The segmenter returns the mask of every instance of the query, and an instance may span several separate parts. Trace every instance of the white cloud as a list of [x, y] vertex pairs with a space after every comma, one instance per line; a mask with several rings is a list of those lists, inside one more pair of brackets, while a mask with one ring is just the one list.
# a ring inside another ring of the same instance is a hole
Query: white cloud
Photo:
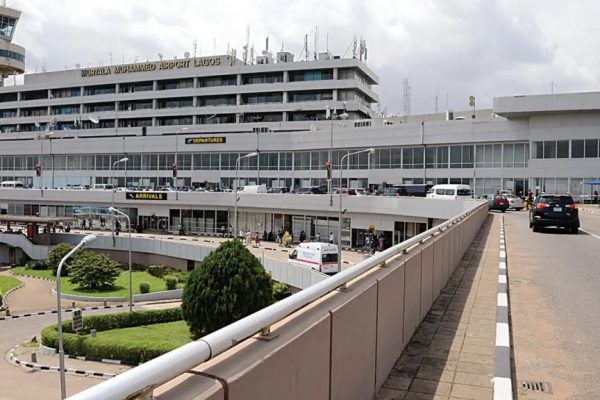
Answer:
[[271, 50], [279, 50], [282, 45], [298, 57], [303, 46], [304, 35], [309, 34], [309, 48], [313, 51], [315, 26], [319, 26], [319, 50], [324, 50], [327, 43], [334, 54], [346, 53], [354, 36], [365, 37], [369, 48], [368, 64], [380, 77], [380, 86], [376, 89], [389, 112], [400, 112], [402, 108], [402, 77], [408, 77], [412, 87], [412, 113], [433, 112], [434, 96], [439, 95], [439, 110], [444, 108], [447, 93], [450, 108], [466, 109], [468, 95], [476, 95], [479, 107], [490, 107], [494, 96], [520, 94], [549, 93], [551, 80], [555, 82], [557, 91], [590, 91], [599, 89], [600, 55], [595, 51], [600, 33], [600, 3], [590, 0], [571, 2], [548, 0], [541, 2], [517, 0], [380, 0], [318, 1], [260, 0], [256, 1], [130, 0], [79, 1], [75, 0], [13, 0], [7, 5], [24, 11], [14, 40], [27, 48], [27, 69], [40, 71], [43, 64], [49, 70], [85, 65], [116, 63], [153, 59], [160, 53], [169, 58], [193, 52], [192, 43], [196, 38], [200, 55], [211, 55], [216, 44], [216, 52], [223, 55], [229, 46], [237, 48], [240, 58], [248, 24], [251, 30], [251, 40], [258, 54], [264, 47], [265, 37], [269, 34]]

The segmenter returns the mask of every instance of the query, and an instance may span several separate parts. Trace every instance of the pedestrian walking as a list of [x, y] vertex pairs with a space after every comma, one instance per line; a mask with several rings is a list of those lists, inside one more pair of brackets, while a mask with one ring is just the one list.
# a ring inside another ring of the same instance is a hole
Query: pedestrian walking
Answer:
[[255, 235], [255, 243], [257, 247], [260, 247], [260, 233], [257, 231]]
[[334, 236], [332, 232], [330, 232], [329, 237], [329, 243], [332, 244], [334, 243]]
[[595, 190], [594, 193], [593, 198], [593, 202], [594, 204], [598, 204], [599, 196], [599, 194], [597, 190]]
[[301, 243], [305, 241], [306, 239], [306, 235], [304, 231], [301, 231], [299, 238]]
[[320, 242], [321, 241], [321, 237], [319, 232], [317, 232], [315, 236], [315, 240], [316, 242]]

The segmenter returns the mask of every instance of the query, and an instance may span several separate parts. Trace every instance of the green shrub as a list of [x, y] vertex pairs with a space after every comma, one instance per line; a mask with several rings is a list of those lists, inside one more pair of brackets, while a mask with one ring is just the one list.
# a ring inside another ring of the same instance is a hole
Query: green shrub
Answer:
[[[57, 270], [60, 262], [74, 247], [73, 245], [66, 243], [61, 243], [55, 247], [50, 251], [48, 259], [48, 263], [52, 269], [54, 277], [56, 276]], [[78, 252], [72, 256], [70, 260], [66, 261], [61, 272], [61, 276], [67, 276], [69, 271], [69, 266], [80, 252]]]
[[186, 272], [178, 270], [170, 272], [164, 276], [164, 280], [165, 279], [170, 276], [174, 277], [177, 281], [179, 283], [183, 283], [184, 285], [187, 281], [189, 274]]
[[144, 294], [145, 293], [149, 293], [150, 289], [150, 284], [147, 282], [140, 282], [139, 287], [140, 293]]
[[167, 275], [165, 278], [165, 281], [167, 290], [173, 290], [177, 288], [177, 284], [178, 282], [177, 278], [171, 275]]
[[197, 338], [230, 324], [271, 304], [272, 300], [272, 287], [270, 278], [256, 257], [237, 240], [231, 240], [223, 243], [203, 260], [200, 266], [191, 272], [183, 292], [182, 303], [182, 312], [193, 336]]
[[120, 270], [116, 261], [112, 260], [106, 255], [92, 252], [93, 251], [85, 250], [78, 253], [76, 258], [72, 262], [70, 268], [71, 283], [78, 284], [80, 289], [95, 290], [105, 290], [113, 288], [116, 279], [120, 274]]
[[166, 267], [161, 265], [152, 265], [147, 267], [147, 272], [151, 275], [155, 277], [161, 278], [164, 276]]
[[[142, 346], [137, 346], [111, 342], [102, 342], [88, 336], [84, 336], [74, 333], [71, 321], [63, 321], [63, 339], [65, 352], [74, 356], [84, 356], [89, 358], [100, 359], [105, 358], [122, 360], [130, 364], [136, 364], [150, 360], [170, 350], [164, 348], [159, 345], [151, 347], [146, 344]], [[84, 317], [84, 326], [87, 332], [92, 329], [102, 331], [168, 322], [178, 321], [182, 319], [181, 308], [172, 308], [170, 309], [137, 311], [116, 314], [96, 315]], [[47, 326], [42, 331], [42, 344], [49, 347], [58, 348], [58, 334], [57, 325]]]
[[273, 297], [275, 301], [278, 301], [290, 296], [292, 294], [290, 286], [284, 283], [279, 282], [275, 282], [273, 285]]
[[28, 262], [27, 262], [25, 266], [26, 269], [37, 270], [48, 270], [50, 267], [47, 262], [48, 261], [38, 260], [32, 260]]

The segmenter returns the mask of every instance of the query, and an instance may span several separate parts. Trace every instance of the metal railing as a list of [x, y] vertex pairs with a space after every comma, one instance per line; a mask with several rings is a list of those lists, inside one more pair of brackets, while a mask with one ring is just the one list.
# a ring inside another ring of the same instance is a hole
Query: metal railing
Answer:
[[341, 287], [373, 268], [381, 265], [395, 256], [408, 252], [413, 247], [435, 236], [484, 207], [487, 209], [487, 204], [479, 204], [471, 209], [431, 229], [375, 255], [331, 277], [293, 295], [201, 338], [176, 349], [73, 396], [68, 399], [75, 400], [93, 400], [97, 399], [110, 400], [132, 399], [139, 395], [146, 395], [151, 390], [163, 384], [224, 352], [246, 339], [260, 332], [265, 332], [272, 325], [334, 290]]

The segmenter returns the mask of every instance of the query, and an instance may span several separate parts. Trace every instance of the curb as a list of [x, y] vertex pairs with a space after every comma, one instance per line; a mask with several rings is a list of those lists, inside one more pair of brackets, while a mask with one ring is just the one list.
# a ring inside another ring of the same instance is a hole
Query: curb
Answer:
[[[29, 362], [17, 359], [14, 354], [14, 351], [21, 345], [17, 345], [9, 350], [8, 355], [8, 360], [12, 363], [17, 366], [34, 369], [35, 370], [52, 371], [59, 372], [61, 367], [52, 366]], [[72, 368], [65, 368], [64, 371], [75, 375], [81, 375], [107, 379], [115, 377], [117, 374], [83, 370]], [[69, 358], [75, 358], [74, 356]]]
[[6, 306], [6, 301], [8, 297], [8, 295], [24, 286], [24, 282], [20, 281], [21, 282], [20, 285], [9, 290], [2, 296], [2, 300], [0, 303], [0, 310], [4, 309]]
[[[50, 314], [55, 314], [58, 312], [55, 310], [50, 310], [48, 311], [41, 311], [10, 316], [0, 317], [0, 321], [7, 320], [16, 319], [34, 316], [38, 316]], [[97, 306], [86, 307], [78, 308], [83, 311], [88, 310], [94, 310], [116, 308], [124, 308], [128, 305], [122, 304], [117, 305]], [[68, 313], [73, 311], [73, 308], [68, 308], [63, 310], [63, 312]]]
[[[87, 361], [96, 362], [113, 365], [121, 365], [134, 367], [138, 365], [135, 364], [130, 364], [125, 362], [121, 360], [109, 359], [102, 359], [94, 358], [83, 356], [72, 356], [65, 353], [65, 358], [71, 359], [75, 359], [81, 361]], [[43, 354], [50, 356], [58, 356], [58, 352], [56, 348], [51, 347], [43, 346], [45, 351]]]
[[11, 274], [18, 277], [18, 276], [22, 276], [30, 278], [38, 279], [47, 281], [51, 282], [55, 282], [55, 279], [51, 279], [43, 277], [31, 275], [20, 273], [18, 274], [12, 271], [12, 269], [9, 270]]
[[504, 228], [504, 216], [502, 216], [500, 222], [500, 241], [497, 303], [496, 328], [495, 374], [493, 380], [493, 400], [513, 400], [513, 395], [510, 331], [509, 307], [508, 294], [507, 267], [507, 258]]

